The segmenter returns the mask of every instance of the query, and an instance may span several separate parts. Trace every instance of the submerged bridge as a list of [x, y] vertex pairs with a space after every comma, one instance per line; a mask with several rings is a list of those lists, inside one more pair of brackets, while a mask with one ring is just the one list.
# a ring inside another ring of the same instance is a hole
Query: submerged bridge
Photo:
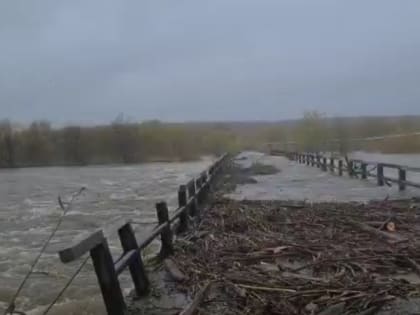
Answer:
[[[207, 170], [202, 172], [198, 178], [194, 178], [178, 188], [178, 208], [170, 213], [165, 201], [156, 204], [156, 213], [158, 224], [150, 233], [141, 239], [137, 239], [130, 221], [116, 223], [110, 231], [99, 230], [86, 236], [79, 236], [75, 242], [59, 252], [59, 257], [63, 263], [67, 263], [80, 260], [85, 256], [79, 271], [88, 260], [92, 261], [105, 306], [109, 315], [127, 315], [127, 307], [118, 277], [125, 270], [129, 270], [137, 297], [146, 296], [152, 288], [142, 258], [142, 252], [156, 239], [160, 239], [161, 245], [158, 258], [163, 260], [174, 253], [173, 242], [173, 235], [187, 231], [190, 218], [199, 215], [219, 175], [223, 172], [224, 166], [229, 159], [227, 154], [220, 156]], [[289, 167], [274, 177], [267, 176], [271, 181], [268, 185], [257, 188], [261, 192], [285, 190], [292, 181], [296, 187], [304, 186], [305, 179], [300, 179], [297, 170], [303, 168], [318, 169], [317, 172], [330, 176], [335, 176], [344, 180], [345, 175], [352, 179], [366, 180], [373, 178], [376, 185], [381, 186], [397, 184], [399, 191], [403, 192], [409, 187], [420, 188], [420, 183], [410, 180], [410, 173], [420, 173], [420, 168], [387, 163], [367, 161], [342, 157], [323, 156], [319, 154], [277, 151], [273, 155], [282, 155], [288, 158]], [[116, 259], [112, 258], [107, 239], [111, 232], [118, 234], [122, 249], [121, 255]], [[398, 177], [388, 176], [386, 170], [397, 170]], [[252, 194], [245, 193], [245, 198], [256, 199]], [[261, 199], [277, 199], [266, 195], [262, 195]], [[261, 154], [257, 160], [250, 162], [254, 163], [267, 155]], [[306, 194], [299, 191], [300, 196], [304, 199]], [[56, 300], [44, 314], [48, 312], [61, 295]], [[85, 257], [86, 252], [90, 255]], [[77, 272], [72, 279], [77, 276]]]
[[[378, 186], [383, 186], [387, 184], [393, 183], [397, 184], [400, 191], [404, 191], [407, 186], [418, 188], [420, 188], [420, 183], [414, 182], [407, 179], [407, 172], [420, 173], [420, 167], [413, 167], [402, 165], [381, 162], [373, 161], [366, 161], [358, 159], [350, 159], [346, 157], [329, 157], [311, 153], [285, 152], [284, 154], [293, 160], [301, 164], [305, 164], [309, 166], [320, 168], [324, 172], [329, 171], [337, 174], [342, 177], [344, 172], [347, 172], [350, 177], [364, 179], [375, 178]], [[385, 176], [385, 169], [390, 169], [398, 171], [398, 178]]]

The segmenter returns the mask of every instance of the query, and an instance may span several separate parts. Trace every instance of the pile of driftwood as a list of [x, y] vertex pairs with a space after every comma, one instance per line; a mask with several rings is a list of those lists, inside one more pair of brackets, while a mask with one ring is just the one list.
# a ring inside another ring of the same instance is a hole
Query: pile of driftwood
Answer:
[[299, 204], [271, 201], [237, 201], [218, 199], [204, 215], [197, 229], [178, 243], [174, 259], [180, 270], [186, 275], [185, 280], [177, 287], [195, 298], [185, 314], [296, 314], [374, 314], [397, 298], [419, 297], [420, 269], [420, 212], [416, 205], [406, 201], [394, 201], [374, 202], [367, 204], [347, 203]]

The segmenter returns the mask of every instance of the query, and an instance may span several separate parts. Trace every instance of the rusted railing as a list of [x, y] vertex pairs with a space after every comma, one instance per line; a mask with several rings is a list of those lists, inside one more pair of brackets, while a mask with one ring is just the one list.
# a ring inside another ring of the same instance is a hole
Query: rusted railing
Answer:
[[[350, 177], [357, 177], [360, 175], [360, 179], [376, 178], [376, 181], [379, 186], [383, 186], [387, 183], [397, 183], [400, 191], [405, 190], [407, 186], [418, 188], [420, 188], [420, 183], [407, 180], [407, 172], [413, 172], [420, 173], [420, 168], [406, 166], [388, 163], [366, 161], [358, 159], [345, 159], [341, 157], [338, 158], [322, 156], [318, 154], [293, 152], [286, 155], [293, 160], [297, 161], [299, 163], [317, 167], [324, 171], [337, 172], [339, 176], [342, 176], [344, 172], [347, 172]], [[398, 178], [394, 178], [385, 176], [384, 171], [386, 168], [398, 170]], [[372, 168], [369, 170], [369, 166]]]
[[107, 312], [110, 315], [126, 315], [126, 306], [118, 277], [125, 269], [129, 269], [136, 293], [139, 297], [148, 294], [150, 285], [146, 270], [143, 263], [141, 252], [156, 238], [160, 235], [161, 247], [158, 256], [162, 259], [173, 254], [173, 230], [177, 233], [182, 233], [188, 229], [189, 216], [196, 216], [205, 200], [215, 179], [220, 172], [227, 158], [226, 154], [221, 157], [197, 178], [193, 179], [185, 185], [180, 186], [178, 192], [178, 206], [170, 218], [166, 202], [160, 202], [156, 204], [158, 224], [148, 236], [138, 242], [130, 222], [126, 222], [116, 225], [123, 252], [119, 259], [113, 260], [104, 232], [100, 230], [93, 233], [87, 237], [71, 246], [59, 252], [60, 259], [64, 263], [72, 262], [89, 252], [92, 260]]

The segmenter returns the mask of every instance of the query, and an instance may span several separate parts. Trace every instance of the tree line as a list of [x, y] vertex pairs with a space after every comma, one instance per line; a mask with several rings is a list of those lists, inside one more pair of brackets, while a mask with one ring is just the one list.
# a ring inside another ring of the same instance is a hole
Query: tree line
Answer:
[[[420, 116], [386, 117], [356, 117], [352, 118], [328, 117], [324, 114], [317, 111], [309, 111], [304, 113], [303, 117], [295, 122], [286, 126], [280, 126], [270, 130], [271, 140], [275, 139], [284, 143], [290, 143], [292, 148], [302, 151], [308, 151], [312, 152], [321, 151], [339, 152], [343, 154], [356, 150], [371, 151], [386, 153], [420, 153], [420, 135], [414, 133], [420, 132]], [[386, 137], [382, 139], [370, 140], [363, 140], [361, 139], [372, 137], [378, 137], [392, 135], [405, 135], [407, 136], [395, 137]]]
[[62, 128], [52, 128], [48, 122], [42, 121], [33, 122], [29, 127], [21, 130], [16, 130], [9, 121], [1, 121], [0, 126], [0, 167], [5, 168], [33, 166], [68, 165], [78, 165], [120, 163], [128, 164], [155, 161], [176, 161], [195, 160], [204, 155], [216, 155], [228, 150], [233, 150], [236, 146], [236, 135], [227, 129], [212, 127], [202, 128], [179, 124], [167, 124], [156, 121], [141, 123], [131, 123], [118, 118], [116, 121], [109, 125], [89, 127], [69, 126]]
[[324, 114], [316, 111], [304, 112], [303, 118], [294, 121], [258, 123], [247, 122], [241, 123], [165, 123], [157, 121], [134, 123], [127, 121], [121, 116], [109, 125], [87, 127], [69, 126], [62, 128], [52, 128], [48, 122], [36, 121], [26, 128], [18, 130], [7, 120], [0, 122], [0, 167], [6, 168], [14, 167], [61, 165], [80, 165], [118, 163], [128, 164], [155, 161], [181, 161], [198, 159], [204, 155], [217, 155], [223, 152], [250, 149], [264, 149], [264, 144], [272, 142], [293, 143], [289, 150], [297, 149], [307, 151], [338, 151], [345, 153], [354, 150], [377, 151], [387, 153], [420, 153], [420, 135], [385, 139], [376, 141], [354, 142], [352, 139], [420, 131], [420, 120], [419, 116], [394, 117], [329, 118]]

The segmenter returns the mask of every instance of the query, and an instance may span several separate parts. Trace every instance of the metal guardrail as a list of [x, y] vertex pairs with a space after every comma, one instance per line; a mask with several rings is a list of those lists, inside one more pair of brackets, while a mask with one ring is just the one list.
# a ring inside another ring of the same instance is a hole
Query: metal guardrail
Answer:
[[[116, 227], [123, 250], [122, 255], [114, 262], [103, 230], [97, 231], [78, 241], [74, 244], [59, 252], [60, 260], [64, 263], [72, 262], [89, 252], [92, 260], [106, 309], [109, 315], [125, 315], [127, 310], [118, 277], [124, 270], [129, 269], [136, 293], [140, 297], [146, 295], [151, 287], [142, 259], [141, 251], [160, 235], [161, 245], [158, 257], [163, 259], [173, 254], [173, 228], [177, 234], [184, 232], [188, 229], [188, 217], [197, 215], [200, 207], [205, 200], [215, 179], [220, 172], [228, 154], [224, 154], [197, 178], [193, 179], [186, 184], [179, 187], [178, 194], [178, 207], [170, 218], [166, 202], [161, 202], [156, 204], [158, 224], [144, 239], [138, 242], [130, 222], [118, 223]], [[178, 225], [174, 224], [177, 220]]]
[[[349, 159], [329, 157], [316, 154], [308, 153], [290, 152], [285, 154], [291, 159], [303, 164], [317, 167], [324, 171], [338, 172], [338, 175], [342, 176], [344, 172], [347, 172], [350, 177], [355, 177], [360, 175], [362, 180], [371, 177], [376, 178], [378, 186], [383, 186], [389, 182], [398, 184], [399, 190], [404, 191], [408, 185], [410, 187], [420, 188], [420, 183], [417, 183], [407, 180], [407, 172], [416, 172], [420, 173], [420, 168], [406, 166], [395, 164], [378, 162], [366, 161], [358, 159]], [[398, 178], [386, 177], [383, 170], [387, 168], [398, 170]], [[368, 166], [373, 166], [372, 170], [368, 170]], [[374, 169], [376, 172], [372, 173]]]

